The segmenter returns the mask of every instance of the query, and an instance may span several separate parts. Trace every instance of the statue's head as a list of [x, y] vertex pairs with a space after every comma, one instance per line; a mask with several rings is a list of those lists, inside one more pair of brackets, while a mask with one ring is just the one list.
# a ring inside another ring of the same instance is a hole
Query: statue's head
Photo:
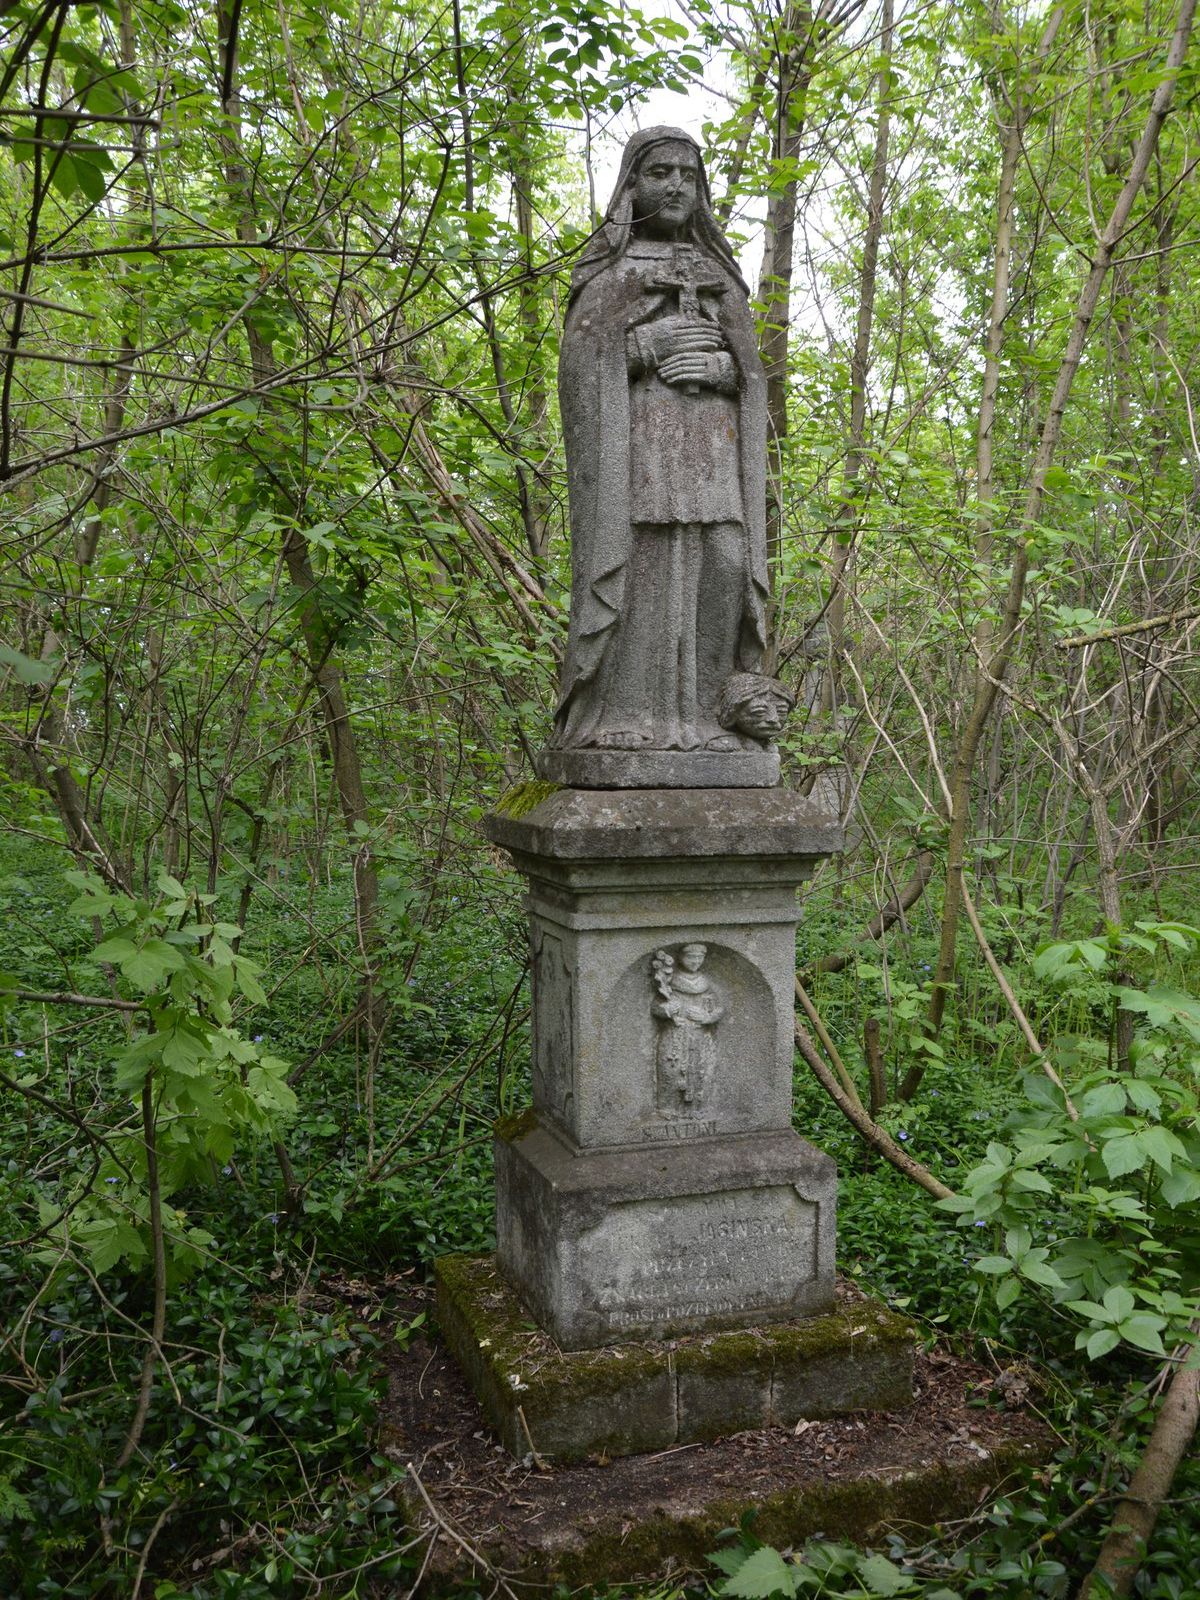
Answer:
[[795, 702], [795, 695], [780, 679], [756, 673], [735, 673], [728, 678], [723, 686], [718, 709], [718, 719], [722, 727], [758, 740], [767, 741], [776, 738], [783, 729]]
[[680, 961], [685, 970], [691, 973], [697, 973], [702, 966], [707, 956], [707, 947], [704, 943], [693, 942], [683, 946], [680, 953]]
[[688, 240], [721, 261], [736, 281], [742, 283], [731, 250], [711, 207], [708, 183], [700, 147], [685, 130], [662, 124], [638, 132], [630, 138], [623, 153], [617, 181], [602, 222], [577, 267], [574, 285], [576, 289], [603, 265], [624, 254], [632, 237]]
[[631, 196], [633, 228], [638, 235], [651, 238], [670, 239], [679, 237], [686, 231], [696, 209], [698, 188], [701, 174], [699, 152], [689, 139], [664, 139], [648, 146], [634, 166], [626, 181]]

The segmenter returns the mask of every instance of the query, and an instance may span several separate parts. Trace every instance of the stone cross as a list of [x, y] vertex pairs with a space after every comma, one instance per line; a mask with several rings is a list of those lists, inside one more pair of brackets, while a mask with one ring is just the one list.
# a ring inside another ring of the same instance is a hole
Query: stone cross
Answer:
[[[671, 274], [665, 273], [648, 281], [647, 287], [654, 291], [678, 294], [677, 307], [681, 315], [697, 319], [714, 320], [706, 311], [700, 299], [702, 293], [720, 295], [726, 293], [727, 280], [713, 277], [711, 272], [706, 279], [697, 269], [698, 264], [691, 250], [677, 254], [671, 265]], [[684, 391], [691, 395], [699, 394], [699, 384], [687, 384]]]

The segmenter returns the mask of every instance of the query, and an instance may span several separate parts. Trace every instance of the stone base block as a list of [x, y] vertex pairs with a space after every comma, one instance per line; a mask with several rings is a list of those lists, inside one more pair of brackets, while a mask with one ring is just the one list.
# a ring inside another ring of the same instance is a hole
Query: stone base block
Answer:
[[780, 783], [780, 759], [777, 749], [721, 751], [681, 751], [590, 749], [567, 749], [543, 751], [536, 764], [540, 779], [578, 789], [769, 788]]
[[469, 1379], [488, 1420], [513, 1455], [565, 1462], [602, 1454], [612, 1457], [655, 1451], [751, 1429], [905, 1406], [911, 1402], [915, 1331], [911, 1323], [872, 1300], [855, 1294], [819, 1316], [661, 1343], [613, 1345], [604, 1349], [564, 1352], [535, 1328], [491, 1257], [446, 1256], [436, 1263], [438, 1319], [444, 1340]]
[[692, 1131], [686, 1139], [622, 1149], [575, 1150], [530, 1112], [496, 1131], [497, 1263], [535, 1319], [564, 1350], [580, 1350], [638, 1337], [659, 1338], [796, 1318], [827, 1309], [834, 1299], [836, 1163], [789, 1130], [728, 1136]]

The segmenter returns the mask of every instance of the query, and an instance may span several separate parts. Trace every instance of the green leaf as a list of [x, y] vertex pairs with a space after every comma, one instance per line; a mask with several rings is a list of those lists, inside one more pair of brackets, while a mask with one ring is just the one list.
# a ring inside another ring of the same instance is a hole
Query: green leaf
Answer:
[[1091, 1321], [1107, 1324], [1111, 1322], [1112, 1318], [1107, 1310], [1093, 1301], [1082, 1299], [1067, 1302], [1068, 1308]]
[[908, 1582], [898, 1567], [882, 1554], [873, 1554], [860, 1562], [857, 1575], [862, 1582], [866, 1584], [870, 1593], [882, 1596], [893, 1596]]
[[1108, 1315], [1113, 1321], [1119, 1321], [1130, 1316], [1134, 1309], [1135, 1297], [1125, 1285], [1115, 1284], [1105, 1291], [1102, 1302]]
[[1110, 1328], [1102, 1328], [1090, 1334], [1086, 1338], [1084, 1347], [1089, 1358], [1094, 1360], [1108, 1353], [1120, 1343], [1120, 1338], [1116, 1331]]
[[999, 1276], [1012, 1273], [1014, 1269], [1014, 1263], [1008, 1256], [990, 1255], [979, 1259], [974, 1265], [976, 1271], [986, 1274]]
[[1006, 1231], [1004, 1240], [1006, 1249], [1012, 1257], [1020, 1259], [1030, 1251], [1032, 1243], [1032, 1238], [1028, 1229], [1024, 1227], [1014, 1227]]
[[1186, 1161], [1186, 1150], [1179, 1138], [1168, 1129], [1160, 1125], [1155, 1125], [1144, 1130], [1137, 1136], [1140, 1145], [1165, 1174], [1170, 1174], [1177, 1159]]
[[1058, 1290], [1066, 1287], [1058, 1272], [1046, 1262], [1048, 1251], [1041, 1249], [1029, 1252], [1018, 1264], [1018, 1271], [1030, 1281], [1043, 1287]]
[[25, 655], [10, 646], [0, 643], [0, 665], [10, 667], [15, 673], [19, 681], [30, 686], [47, 684], [53, 680], [58, 669], [58, 662], [36, 660]]
[[1146, 1156], [1139, 1139], [1136, 1135], [1121, 1135], [1105, 1142], [1102, 1152], [1104, 1164], [1110, 1177], [1116, 1178], [1140, 1169], [1145, 1163]]
[[1159, 1192], [1167, 1205], [1173, 1208], [1200, 1198], [1200, 1176], [1190, 1167], [1179, 1167], [1162, 1179], [1159, 1185]]
[[777, 1550], [769, 1546], [763, 1546], [751, 1552], [735, 1574], [731, 1575], [720, 1588], [719, 1593], [741, 1600], [770, 1600], [776, 1596], [792, 1597], [796, 1594], [798, 1575], [796, 1568], [787, 1565]]
[[255, 977], [256, 965], [244, 958], [238, 958], [235, 966], [237, 985], [244, 996], [254, 1004], [262, 1004], [266, 1002], [267, 996]]
[[[731, 1576], [739, 1570], [745, 1561], [746, 1553], [742, 1547], [736, 1545], [727, 1548], [708, 1553], [707, 1560], [727, 1576]], [[396, 1335], [398, 1339], [407, 1334], [409, 1330], [397, 1328]]]
[[1118, 1325], [1117, 1331], [1124, 1340], [1138, 1348], [1154, 1354], [1163, 1355], [1165, 1352], [1161, 1337], [1161, 1331], [1166, 1325], [1165, 1319], [1146, 1313], [1141, 1313], [1125, 1319]]
[[999, 1283], [996, 1290], [995, 1299], [998, 1309], [1002, 1310], [1006, 1309], [1018, 1299], [1021, 1293], [1021, 1283], [1019, 1278], [1014, 1274]]
[[1126, 1092], [1122, 1085], [1110, 1082], [1101, 1084], [1087, 1091], [1079, 1101], [1078, 1108], [1081, 1117], [1089, 1118], [1104, 1116], [1120, 1115], [1124, 1111], [1126, 1102]]
[[1150, 1085], [1140, 1080], [1130, 1078], [1125, 1085], [1125, 1091], [1132, 1106], [1153, 1116], [1161, 1115], [1162, 1105], [1161, 1095]]

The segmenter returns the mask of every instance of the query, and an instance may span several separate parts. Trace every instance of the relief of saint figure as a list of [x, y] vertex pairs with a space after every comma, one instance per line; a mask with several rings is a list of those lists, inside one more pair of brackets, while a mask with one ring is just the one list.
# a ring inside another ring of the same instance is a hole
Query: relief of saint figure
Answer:
[[656, 1102], [659, 1113], [679, 1118], [695, 1115], [706, 1107], [711, 1098], [716, 1061], [715, 1026], [725, 1014], [725, 1006], [711, 978], [702, 971], [708, 948], [702, 942], [683, 945], [678, 965], [669, 953], [659, 949], [652, 959], [652, 974], [659, 997], [652, 1002], [652, 1014], [660, 1023], [656, 1052]]
[[778, 728], [722, 714], [722, 695], [731, 677], [758, 674], [764, 650], [766, 388], [744, 282], [713, 213], [699, 147], [682, 130], [656, 126], [630, 139], [605, 220], [574, 272], [561, 349], [559, 387], [566, 448], [572, 543], [571, 625], [552, 746], [560, 750], [761, 751]]

